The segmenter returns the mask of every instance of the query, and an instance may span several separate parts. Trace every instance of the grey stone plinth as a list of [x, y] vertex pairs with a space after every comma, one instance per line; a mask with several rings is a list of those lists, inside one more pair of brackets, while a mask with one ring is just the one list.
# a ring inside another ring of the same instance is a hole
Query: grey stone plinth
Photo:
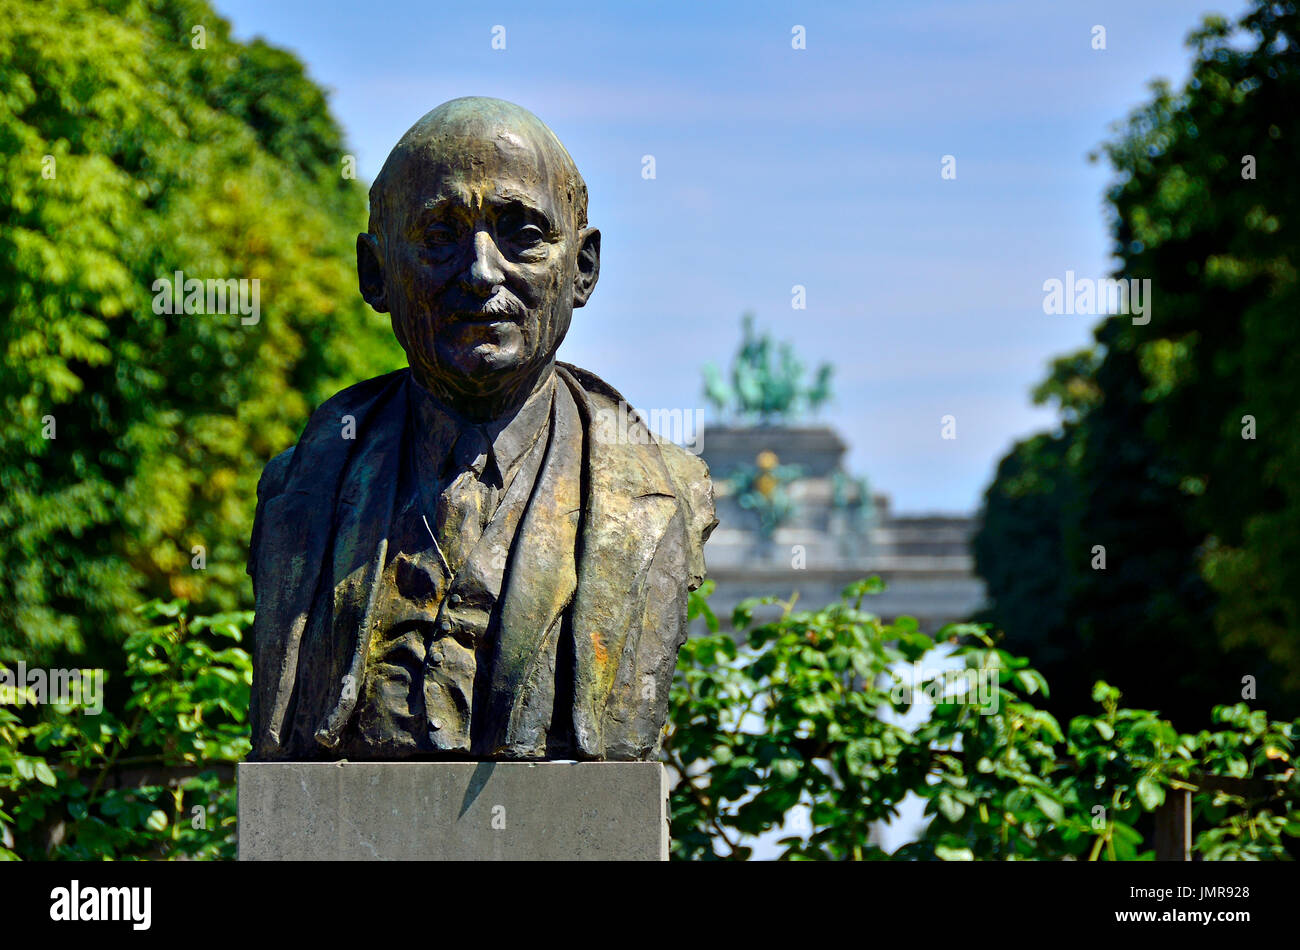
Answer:
[[663, 765], [653, 762], [568, 763], [562, 762], [362, 762], [354, 763], [242, 763], [237, 766], [239, 860], [666, 860], [668, 850], [667, 781]]

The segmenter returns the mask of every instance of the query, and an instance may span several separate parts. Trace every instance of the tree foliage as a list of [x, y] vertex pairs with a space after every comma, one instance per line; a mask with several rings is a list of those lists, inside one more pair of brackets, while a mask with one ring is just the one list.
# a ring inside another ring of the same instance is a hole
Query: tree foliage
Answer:
[[[1195, 55], [1190, 81], [1177, 93], [1162, 82], [1102, 150], [1117, 174], [1108, 196], [1119, 278], [1150, 281], [1150, 323], [1112, 315], [1097, 327], [1095, 348], [1057, 361], [1036, 397], [1061, 408], [1062, 429], [1019, 443], [1003, 461], [986, 497], [984, 526], [975, 543], [978, 569], [988, 582], [993, 609], [983, 617], [1006, 631], [1011, 647], [1028, 652], [1061, 687], [1066, 709], [1079, 710], [1096, 676], [1105, 675], [1141, 702], [1187, 722], [1252, 683], [1260, 700], [1290, 715], [1300, 708], [1300, 402], [1297, 264], [1300, 188], [1294, 176], [1300, 139], [1300, 18], [1293, 3], [1256, 3], [1236, 27], [1213, 16], [1189, 39]], [[1105, 549], [1105, 569], [1093, 563], [1097, 546]]]
[[[772, 597], [743, 602], [732, 618], [738, 637], [722, 632], [702, 596], [691, 607], [706, 617], [712, 633], [687, 641], [679, 661], [664, 755], [672, 773], [671, 809], [673, 856], [680, 859], [747, 859], [755, 836], [784, 828], [779, 857], [792, 860], [893, 860], [1151, 859], [1144, 832], [1169, 791], [1193, 790], [1197, 852], [1209, 859], [1287, 859], [1287, 842], [1300, 835], [1300, 775], [1291, 765], [1300, 722], [1278, 722], [1242, 703], [1213, 710], [1214, 728], [1186, 735], [1151, 711], [1121, 707], [1119, 690], [1098, 681], [1092, 694], [1100, 712], [1073, 718], [1065, 728], [1037, 703], [1047, 694], [1047, 680], [1025, 660], [998, 647], [983, 625], [948, 625], [936, 635], [949, 641], [966, 686], [933, 663], [934, 641], [908, 616], [887, 624], [863, 609], [864, 597], [884, 588], [876, 578], [847, 587], [840, 601], [817, 611], [786, 611], [773, 622], [754, 624], [752, 610]], [[931, 821], [917, 839], [888, 854], [870, 838], [872, 824], [894, 818], [908, 795], [921, 797]], [[907, 729], [899, 721], [919, 694], [936, 701], [928, 721]], [[1258, 780], [1259, 794], [1216, 791], [1209, 776]], [[899, 670], [921, 662], [920, 681], [910, 682]]]
[[[244, 568], [257, 477], [264, 462], [295, 439], [311, 408], [343, 385], [400, 365], [400, 354], [381, 318], [366, 309], [356, 290], [352, 246], [366, 213], [365, 191], [342, 173], [343, 141], [321, 92], [293, 56], [259, 41], [239, 43], [209, 5], [196, 0], [0, 2], [0, 332], [0, 657], [52, 664], [77, 654], [93, 664], [113, 655], [134, 626], [131, 608], [149, 596], [182, 597], [228, 610], [252, 602]], [[188, 278], [259, 280], [260, 320], [247, 324], [243, 315], [154, 313], [154, 282], [178, 271]]]
[[140, 609], [145, 624], [124, 643], [118, 664], [131, 695], [121, 716], [109, 709], [96, 714], [83, 705], [21, 706], [12, 695], [0, 707], [0, 858], [95, 860], [114, 859], [234, 859], [236, 840], [236, 805], [232, 769], [250, 750], [247, 716], [252, 660], [240, 644], [252, 618], [248, 611], [189, 619], [184, 602], [153, 602]]

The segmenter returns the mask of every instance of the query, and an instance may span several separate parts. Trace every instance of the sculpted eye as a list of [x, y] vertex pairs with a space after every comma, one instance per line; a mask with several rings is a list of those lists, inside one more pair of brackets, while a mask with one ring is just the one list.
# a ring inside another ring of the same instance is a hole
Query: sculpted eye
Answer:
[[544, 247], [551, 239], [546, 221], [540, 220], [537, 214], [516, 204], [506, 209], [498, 219], [496, 230], [498, 238], [502, 245], [512, 248], [517, 252], [529, 252], [540, 253], [544, 251]]
[[513, 230], [509, 236], [514, 244], [524, 247], [531, 247], [539, 245], [546, 240], [546, 236], [542, 229], [533, 224], [526, 224]]
[[435, 246], [445, 246], [457, 243], [459, 236], [455, 229], [443, 224], [436, 224], [429, 227], [425, 233], [425, 240], [427, 244]]

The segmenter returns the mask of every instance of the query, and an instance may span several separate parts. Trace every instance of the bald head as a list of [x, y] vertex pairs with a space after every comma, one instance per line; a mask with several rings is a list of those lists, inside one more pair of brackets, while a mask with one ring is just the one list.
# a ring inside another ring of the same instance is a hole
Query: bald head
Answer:
[[546, 380], [575, 308], [584, 306], [599, 276], [600, 234], [587, 225], [587, 189], [569, 153], [546, 125], [524, 108], [493, 98], [460, 98], [443, 104], [420, 119], [394, 147], [372, 188], [369, 232], [358, 236], [358, 274], [362, 294], [376, 311], [391, 313], [394, 332], [407, 353], [414, 377], [431, 393], [470, 418], [501, 418]]
[[553, 131], [533, 113], [513, 103], [490, 97], [463, 97], [448, 101], [427, 113], [404, 134], [392, 150], [370, 190], [370, 233], [381, 237], [387, 218], [417, 190], [418, 179], [458, 165], [484, 165], [484, 171], [493, 175], [508, 164], [516, 175], [523, 169], [532, 168], [533, 183], [563, 199], [575, 230], [587, 225], [587, 187], [572, 158]]

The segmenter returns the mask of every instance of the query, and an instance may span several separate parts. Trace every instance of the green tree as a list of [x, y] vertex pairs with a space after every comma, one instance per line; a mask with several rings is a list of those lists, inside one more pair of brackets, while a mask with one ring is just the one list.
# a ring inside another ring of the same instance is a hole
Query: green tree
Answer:
[[[1300, 91], [1300, 18], [1293, 3], [1256, 3], [1235, 27], [1215, 16], [1189, 38], [1194, 54], [1191, 79], [1177, 94], [1162, 82], [1101, 150], [1118, 174], [1108, 193], [1119, 278], [1150, 281], [1150, 321], [1112, 315], [1096, 328], [1096, 349], [1058, 362], [1037, 397], [1060, 404], [1062, 431], [1015, 447], [986, 495], [986, 521], [976, 543], [979, 571], [990, 581], [990, 620], [1062, 686], [1060, 700], [1077, 710], [1095, 677], [1104, 674], [1135, 698], [1181, 720], [1241, 692], [1245, 676], [1255, 679], [1259, 700], [1288, 714], [1300, 707], [1300, 449], [1300, 349], [1296, 348], [1297, 259], [1300, 189], [1293, 177], [1300, 129], [1294, 104]], [[1027, 554], [1020, 545], [1031, 529], [1060, 547]], [[1097, 546], [1105, 548], [1105, 570], [1092, 563]]]
[[[51, 664], [78, 654], [87, 662], [107, 662], [134, 624], [130, 608], [148, 596], [181, 597], [227, 610], [251, 602], [244, 566], [258, 474], [266, 460], [295, 440], [311, 408], [343, 385], [401, 364], [383, 319], [367, 309], [356, 291], [352, 246], [366, 213], [365, 192], [344, 173], [344, 145], [323, 95], [293, 56], [258, 41], [239, 43], [209, 5], [198, 0], [0, 1], [0, 306], [0, 618], [0, 657]], [[258, 280], [260, 319], [242, 315], [155, 313], [155, 282], [179, 271], [194, 278]]]
[[[1190, 39], [1197, 52], [1191, 80], [1179, 95], [1160, 87], [1153, 102], [1130, 118], [1123, 135], [1104, 149], [1121, 177], [1109, 195], [1115, 214], [1116, 249], [1126, 274], [1151, 278], [1162, 312], [1149, 328], [1117, 334], [1112, 347], [1138, 363], [1151, 413], [1146, 431], [1170, 462], [1195, 536], [1200, 573], [1218, 596], [1215, 624], [1225, 645], [1257, 645], [1281, 672], [1281, 687], [1300, 694], [1300, 448], [1293, 437], [1300, 428], [1300, 350], [1295, 315], [1300, 306], [1300, 186], [1292, 176], [1300, 156], [1300, 116], [1294, 107], [1300, 90], [1300, 17], [1293, 3], [1259, 3], [1240, 23], [1241, 36], [1222, 18], [1212, 18]], [[1254, 438], [1243, 437], [1252, 417]]]
[[1072, 493], [1071, 474], [1066, 457], [1072, 443], [1068, 434], [1041, 434], [1018, 443], [1000, 463], [992, 486], [985, 497], [981, 527], [972, 544], [976, 570], [984, 580], [994, 609], [976, 619], [992, 621], [1008, 632], [1008, 645], [1032, 655], [1041, 668], [1050, 672], [1069, 663], [1080, 651], [1069, 613], [1068, 580], [1062, 561], [1065, 506]]

